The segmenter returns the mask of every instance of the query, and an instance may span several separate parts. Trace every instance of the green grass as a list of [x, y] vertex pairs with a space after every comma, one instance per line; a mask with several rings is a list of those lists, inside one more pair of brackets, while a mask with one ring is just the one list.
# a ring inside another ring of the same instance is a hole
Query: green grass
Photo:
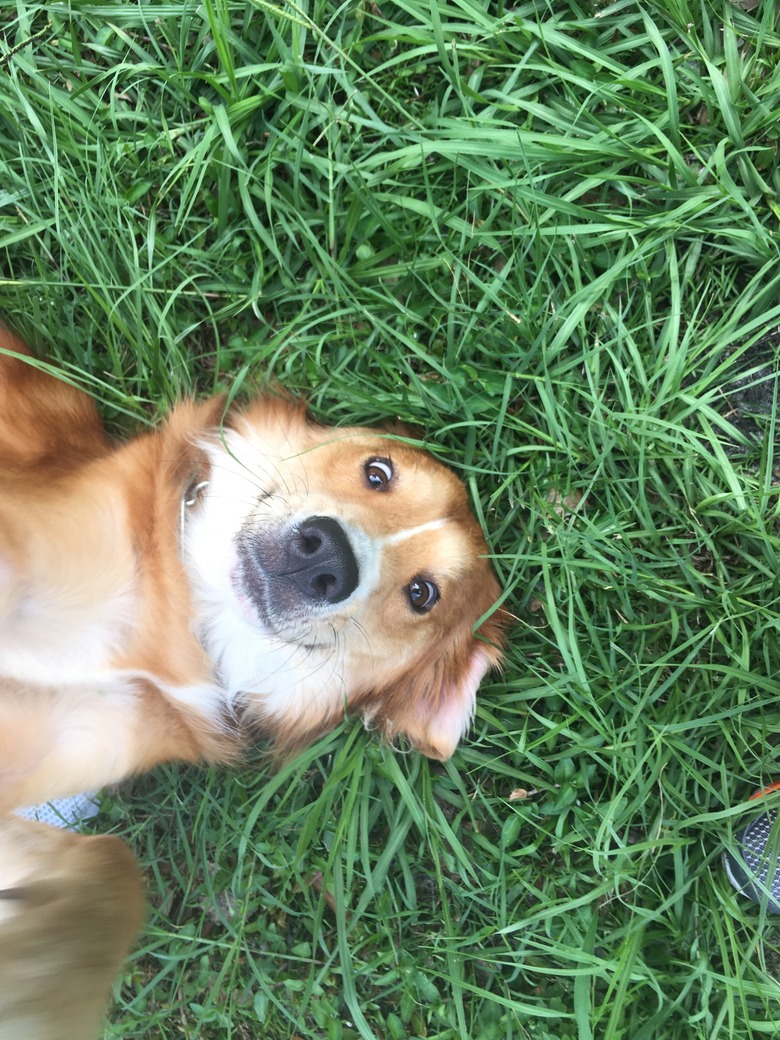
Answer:
[[397, 416], [426, 428], [429, 446], [462, 472], [487, 530], [516, 624], [505, 674], [485, 685], [471, 738], [446, 767], [393, 752], [348, 725], [278, 774], [262, 766], [232, 777], [172, 768], [109, 795], [99, 827], [126, 834], [146, 866], [150, 925], [119, 986], [107, 1038], [603, 1040], [743, 1040], [780, 1031], [780, 925], [730, 889], [719, 860], [755, 786], [780, 776], [780, 518], [777, 407], [771, 388], [756, 424], [735, 414], [733, 390], [766, 379], [755, 350], [780, 324], [780, 13], [775, 5], [710, 0], [493, 2], [487, 0], [308, 2], [31, 3], [0, 0], [0, 314], [99, 398], [112, 427], [130, 430], [162, 413], [179, 394], [275, 378], [307, 395], [318, 415], [335, 424]]

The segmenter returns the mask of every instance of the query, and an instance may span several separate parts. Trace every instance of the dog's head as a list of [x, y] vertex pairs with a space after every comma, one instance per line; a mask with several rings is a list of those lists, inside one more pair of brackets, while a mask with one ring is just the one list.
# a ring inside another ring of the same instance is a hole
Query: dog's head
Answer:
[[499, 594], [482, 534], [469, 508], [465, 490], [456, 476], [426, 453], [379, 432], [361, 428], [329, 429], [308, 422], [298, 406], [267, 398], [232, 417], [221, 436], [208, 445], [209, 481], [187, 515], [184, 550], [193, 579], [201, 636], [225, 687], [284, 749], [301, 746], [335, 723], [345, 711], [359, 713], [391, 739], [402, 734], [429, 757], [449, 758], [472, 718], [477, 687], [487, 671], [500, 662], [501, 623], [492, 614], [475, 635], [474, 626], [491, 608]]

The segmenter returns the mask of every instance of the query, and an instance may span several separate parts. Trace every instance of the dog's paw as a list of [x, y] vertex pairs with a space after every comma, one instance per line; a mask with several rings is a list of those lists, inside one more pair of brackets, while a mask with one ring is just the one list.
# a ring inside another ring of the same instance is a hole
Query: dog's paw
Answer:
[[0, 817], [0, 1018], [3, 1040], [95, 1040], [113, 979], [143, 919], [143, 888], [137, 866], [129, 848], [116, 837], [83, 837], [40, 824], [9, 817]]

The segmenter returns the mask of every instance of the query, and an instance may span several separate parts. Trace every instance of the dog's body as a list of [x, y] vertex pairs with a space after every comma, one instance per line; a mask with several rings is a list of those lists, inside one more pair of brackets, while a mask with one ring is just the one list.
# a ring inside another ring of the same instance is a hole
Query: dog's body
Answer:
[[[300, 406], [269, 397], [227, 412], [221, 399], [178, 406], [164, 426], [116, 447], [110, 443], [89, 397], [37, 368], [20, 342], [0, 328], [0, 811], [98, 787], [170, 760], [228, 762], [239, 756], [246, 733], [263, 732], [283, 754], [308, 743], [352, 711], [390, 738], [403, 735], [430, 757], [448, 758], [470, 722], [478, 682], [499, 659], [500, 624], [490, 617], [476, 637], [472, 629], [499, 595], [482, 536], [458, 479], [429, 456], [398, 440], [367, 429], [326, 429], [307, 421]], [[17, 824], [0, 826], [0, 889], [18, 885]], [[124, 866], [125, 887], [134, 892], [138, 884]], [[3, 964], [0, 959], [0, 1021], [3, 1016]]]

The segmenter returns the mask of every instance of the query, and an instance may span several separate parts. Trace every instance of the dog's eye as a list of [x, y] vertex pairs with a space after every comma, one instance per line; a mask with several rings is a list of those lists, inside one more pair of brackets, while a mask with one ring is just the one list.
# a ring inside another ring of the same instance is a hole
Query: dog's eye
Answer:
[[440, 592], [435, 583], [421, 577], [417, 577], [411, 581], [407, 589], [407, 594], [412, 608], [419, 613], [427, 613], [437, 603], [440, 597]]
[[369, 486], [373, 489], [381, 491], [386, 490], [392, 479], [394, 474], [393, 466], [390, 458], [375, 457], [368, 460], [365, 464], [364, 469]]

